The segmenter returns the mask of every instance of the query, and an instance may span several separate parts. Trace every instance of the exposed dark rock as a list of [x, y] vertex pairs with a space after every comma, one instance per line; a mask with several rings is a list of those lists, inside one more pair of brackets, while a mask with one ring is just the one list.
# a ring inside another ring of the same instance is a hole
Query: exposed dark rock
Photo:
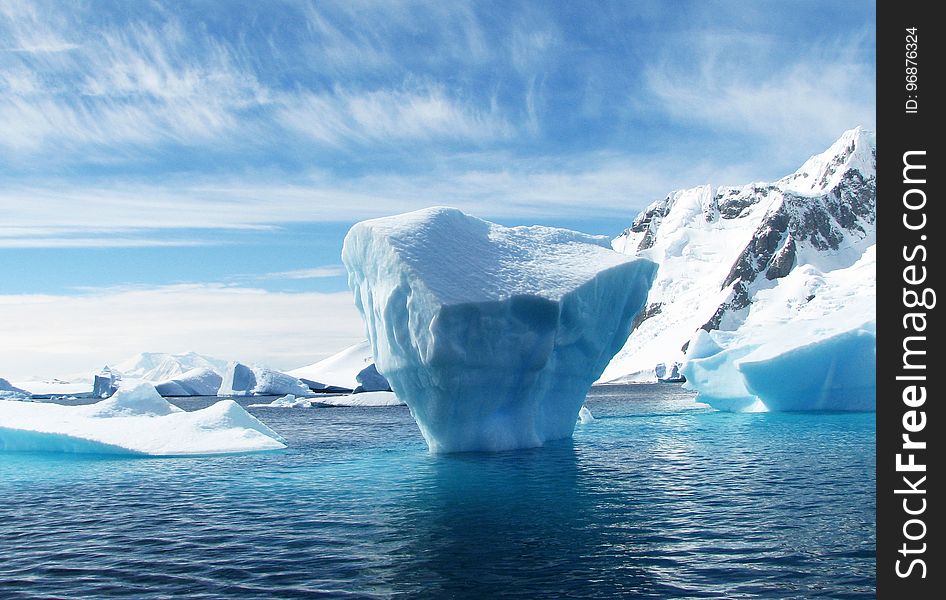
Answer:
[[660, 303], [648, 304], [645, 309], [639, 312], [633, 321], [631, 331], [635, 331], [642, 322], [660, 313], [663, 305]]
[[749, 293], [748, 286], [745, 282], [739, 281], [734, 286], [726, 301], [719, 306], [712, 317], [700, 327], [708, 332], [718, 329], [723, 318], [728, 312], [734, 312], [747, 307], [751, 304], [751, 297]]
[[663, 218], [669, 213], [671, 201], [671, 197], [669, 196], [664, 199], [654, 203], [637, 216], [632, 225], [621, 234], [627, 236], [631, 233], [644, 233], [640, 243], [635, 250], [639, 252], [652, 247], [656, 228], [662, 218]]
[[789, 274], [795, 265], [796, 253], [796, 245], [792, 235], [788, 234], [787, 240], [779, 251], [775, 255], [770, 262], [766, 271], [765, 276], [769, 280], [785, 277]]

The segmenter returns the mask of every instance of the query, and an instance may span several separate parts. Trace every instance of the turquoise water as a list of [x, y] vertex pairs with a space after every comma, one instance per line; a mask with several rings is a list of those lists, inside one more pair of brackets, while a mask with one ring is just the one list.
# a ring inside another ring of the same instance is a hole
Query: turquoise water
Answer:
[[[606, 387], [592, 391], [587, 404], [597, 420], [577, 429], [573, 440], [540, 449], [497, 454], [429, 455], [406, 408], [249, 409], [289, 440], [288, 451], [212, 458], [154, 459], [0, 453], [0, 598], [55, 597], [201, 597], [492, 598], [496, 597], [791, 598], [875, 596], [874, 414], [725, 414], [702, 409], [674, 385]], [[178, 402], [188, 410], [208, 404], [207, 399]]]

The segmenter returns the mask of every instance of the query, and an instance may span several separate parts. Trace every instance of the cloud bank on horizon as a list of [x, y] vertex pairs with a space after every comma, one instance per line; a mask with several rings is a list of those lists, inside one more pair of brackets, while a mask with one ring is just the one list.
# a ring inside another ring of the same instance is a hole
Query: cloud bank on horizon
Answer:
[[[854, 125], [874, 126], [874, 4], [857, 1], [824, 3], [764, 2], [599, 2], [578, 7], [537, 2], [334, 2], [68, 3], [9, 0], [0, 5], [0, 296], [9, 304], [20, 294], [42, 294], [66, 304], [88, 295], [75, 281], [83, 268], [100, 296], [128, 282], [158, 288], [184, 283], [272, 294], [335, 293], [345, 287], [334, 242], [356, 221], [442, 203], [506, 222], [610, 223], [615, 233], [643, 207], [672, 189], [705, 183], [723, 184], [780, 178]], [[272, 319], [300, 320], [288, 312]]]

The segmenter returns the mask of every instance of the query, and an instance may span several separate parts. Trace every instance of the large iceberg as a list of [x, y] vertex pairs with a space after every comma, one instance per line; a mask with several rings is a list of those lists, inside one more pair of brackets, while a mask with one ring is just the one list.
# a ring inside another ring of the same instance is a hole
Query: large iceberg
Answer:
[[40, 451], [169, 456], [238, 453], [286, 448], [281, 437], [231, 400], [224, 400], [202, 410], [186, 412], [167, 402], [149, 383], [141, 383], [136, 386], [120, 389], [110, 398], [91, 405], [67, 406], [49, 403], [25, 403], [0, 400], [0, 451]]
[[224, 396], [288, 395], [305, 396], [310, 392], [309, 387], [297, 378], [287, 374], [258, 366], [249, 366], [236, 362], [232, 362], [228, 365], [217, 395]]
[[342, 253], [357, 306], [363, 315], [378, 370], [386, 377], [396, 395], [407, 403], [431, 452], [511, 449], [538, 446], [549, 440], [571, 437], [587, 391], [628, 337], [633, 319], [644, 303], [657, 266], [648, 260], [627, 257], [611, 250], [607, 238], [541, 226], [508, 228], [466, 215], [456, 209], [438, 207], [355, 224], [346, 236]]
[[682, 370], [688, 382], [684, 385], [699, 392], [698, 400], [719, 409], [735, 411], [848, 410], [875, 410], [876, 384], [875, 249], [872, 245], [853, 266], [824, 273], [809, 265], [794, 270], [772, 287], [757, 293], [758, 301], [750, 306], [745, 322], [735, 331], [699, 331], [690, 342], [689, 359]]

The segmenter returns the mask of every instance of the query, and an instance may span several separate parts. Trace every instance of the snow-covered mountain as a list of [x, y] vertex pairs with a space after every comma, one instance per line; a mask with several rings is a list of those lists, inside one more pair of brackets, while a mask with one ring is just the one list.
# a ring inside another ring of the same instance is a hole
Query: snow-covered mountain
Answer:
[[844, 133], [827, 151], [812, 157], [796, 172], [773, 183], [754, 183], [738, 187], [712, 187], [708, 185], [673, 192], [646, 208], [612, 244], [616, 251], [657, 261], [659, 270], [644, 310], [638, 316], [629, 340], [603, 373], [600, 382], [634, 382], [655, 381], [655, 365], [683, 363], [689, 341], [697, 331], [738, 331], [752, 311], [779, 311], [779, 307], [765, 307], [761, 304], [784, 301], [784, 294], [760, 294], [803, 266], [823, 274], [853, 266], [875, 242], [876, 194], [876, 144], [874, 134], [859, 127]]

